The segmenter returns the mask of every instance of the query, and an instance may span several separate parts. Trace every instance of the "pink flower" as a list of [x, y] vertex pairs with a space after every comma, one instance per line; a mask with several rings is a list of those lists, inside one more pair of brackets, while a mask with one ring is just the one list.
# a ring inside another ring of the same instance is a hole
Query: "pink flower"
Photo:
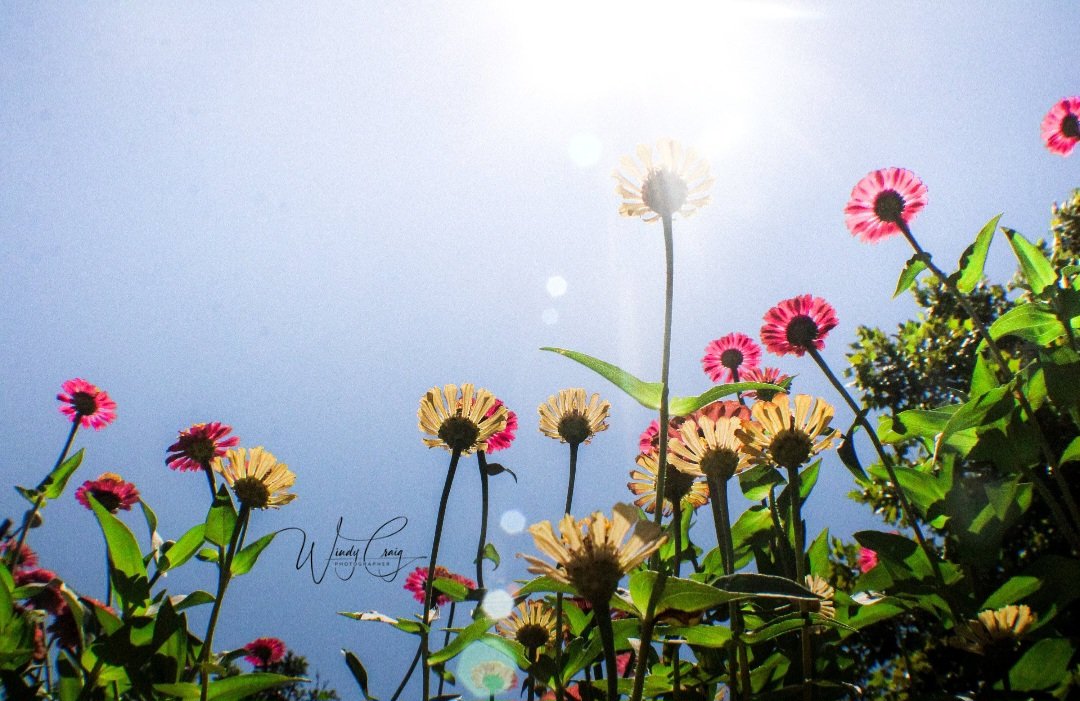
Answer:
[[[36, 568], [39, 562], [37, 555], [25, 542], [20, 548], [15, 563], [15, 568]], [[9, 539], [0, 546], [0, 557], [6, 559], [11, 551], [16, 547], [17, 543], [16, 539]]]
[[1052, 108], [1043, 119], [1041, 126], [1041, 135], [1048, 149], [1053, 153], [1064, 156], [1068, 156], [1080, 140], [1080, 95], [1063, 99]]
[[761, 357], [761, 350], [757, 343], [747, 335], [740, 333], [732, 333], [710, 342], [706, 347], [705, 354], [701, 361], [704, 370], [712, 382], [735, 382], [735, 372], [742, 374], [757, 367]]
[[139, 493], [133, 484], [126, 482], [118, 475], [114, 473], [102, 473], [97, 480], [87, 481], [76, 490], [75, 497], [87, 509], [91, 508], [88, 496], [92, 496], [107, 510], [111, 513], [115, 513], [119, 510], [130, 510], [133, 505], [139, 501]]
[[750, 419], [751, 414], [749, 409], [741, 404], [736, 400], [720, 400], [707, 405], [690, 414], [688, 418], [693, 418], [695, 421], [702, 417], [708, 417], [714, 422], [726, 417], [733, 417], [746, 420]]
[[811, 347], [821, 351], [824, 344], [824, 339], [828, 332], [837, 326], [838, 320], [834, 309], [823, 299], [807, 295], [801, 295], [780, 302], [763, 316], [765, 322], [760, 331], [762, 341], [767, 350], [778, 355], [793, 354], [800, 357]]
[[908, 224], [927, 203], [927, 188], [912, 172], [905, 169], [892, 167], [872, 172], [859, 181], [852, 190], [851, 198], [845, 208], [845, 218], [847, 226], [852, 234], [867, 242], [874, 243], [891, 235], [901, 233], [900, 223]]
[[174, 470], [187, 471], [207, 470], [209, 465], [215, 458], [224, 456], [227, 449], [239, 445], [239, 438], [235, 436], [225, 437], [233, 430], [230, 426], [215, 422], [194, 424], [186, 430], [180, 431], [177, 441], [167, 449], [166, 464]]
[[116, 405], [106, 392], [80, 378], [74, 378], [63, 383], [61, 392], [56, 398], [65, 404], [60, 407], [60, 411], [70, 418], [73, 422], [78, 421], [81, 427], [100, 430], [116, 419]]
[[60, 585], [56, 574], [52, 571], [39, 567], [16, 570], [13, 574], [15, 585], [19, 587], [34, 584], [48, 584], [28, 600], [27, 605], [35, 609], [47, 611], [55, 615], [60, 615], [67, 607], [64, 599], [60, 592]]
[[[669, 442], [681, 440], [680, 427], [689, 418], [697, 419], [702, 416], [707, 416], [714, 421], [724, 417], [736, 417], [744, 419], [750, 419], [750, 411], [735, 400], [718, 400], [686, 416], [672, 417], [669, 421], [669, 431], [668, 436]], [[639, 452], [650, 456], [659, 450], [659, 425], [658, 420], [653, 420], [645, 430], [639, 435]]]
[[285, 644], [279, 639], [271, 637], [262, 637], [248, 643], [242, 648], [248, 653], [244, 659], [256, 667], [264, 667], [278, 662], [284, 657], [286, 650]]
[[878, 565], [878, 557], [876, 551], [864, 547], [860, 547], [858, 555], [858, 565], [861, 572], [866, 573]]
[[[413, 592], [414, 600], [424, 604], [429, 569], [425, 567], [418, 567], [407, 576], [404, 588], [409, 591]], [[476, 589], [476, 582], [463, 576], [451, 572], [440, 564], [435, 567], [435, 579], [443, 578], [453, 580], [460, 583], [469, 589]], [[448, 595], [436, 592], [434, 596], [434, 604], [440, 607], [452, 601]]]
[[[518, 424], [516, 413], [507, 408], [507, 415], [505, 427], [504, 429], [493, 434], [487, 441], [487, 453], [491, 453], [509, 448], [516, 435]], [[484, 420], [493, 416], [500, 406], [504, 406], [504, 403], [497, 398], [494, 405], [485, 413]]]
[[[779, 385], [786, 380], [790, 379], [790, 376], [781, 372], [778, 368], [772, 367], [766, 367], [762, 368], [756, 368], [747, 372], [746, 376], [741, 378], [744, 382], [759, 382]], [[758, 399], [765, 401], [771, 401], [777, 392], [766, 390], [757, 390], [744, 393], [747, 398]]]

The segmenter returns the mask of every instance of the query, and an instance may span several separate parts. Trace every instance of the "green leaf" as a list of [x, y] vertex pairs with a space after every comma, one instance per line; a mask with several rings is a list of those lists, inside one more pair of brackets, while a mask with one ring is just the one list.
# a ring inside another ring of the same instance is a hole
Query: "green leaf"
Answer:
[[1057, 276], [1053, 266], [1040, 249], [1014, 230], [1006, 227], [1002, 228], [1019, 262], [1024, 276], [1029, 286], [1035, 294], [1040, 295], [1045, 288], [1052, 285], [1056, 282]]
[[879, 417], [878, 436], [881, 441], [887, 443], [895, 443], [915, 437], [933, 438], [944, 430], [946, 425], [961, 405], [956, 404], [928, 410], [910, 410], [904, 411], [894, 417], [886, 416]]
[[[931, 565], [917, 543], [901, 535], [874, 531], [855, 532], [854, 537], [859, 544], [876, 552], [880, 562], [884, 561], [888, 566], [888, 573], [895, 578], [908, 578], [913, 577], [918, 579], [929, 578], [932, 573]], [[878, 567], [871, 574], [882, 568]]]
[[1009, 673], [1009, 681], [1013, 691], [1031, 691], [1049, 689], [1060, 684], [1068, 673], [1069, 664], [1074, 652], [1073, 644], [1067, 639], [1059, 638], [1046, 638], [1035, 643], [1012, 668]]
[[494, 565], [494, 569], [497, 569], [501, 562], [500, 556], [497, 550], [491, 542], [485, 544], [482, 555], [483, 559], [491, 561]]
[[767, 383], [753, 382], [739, 382], [719, 385], [713, 387], [699, 395], [691, 397], [672, 397], [669, 402], [669, 408], [672, 416], [684, 416], [726, 397], [742, 392], [757, 390], [770, 390], [776, 392], [783, 392], [787, 390], [782, 386]]
[[1028, 596], [1038, 591], [1042, 586], [1042, 582], [1040, 578], [1028, 575], [1021, 575], [1011, 577], [986, 599], [980, 610], [995, 610], [1011, 604], [1016, 604]]
[[837, 450], [838, 455], [845, 466], [859, 482], [864, 482], [868, 481], [867, 475], [856, 453], [854, 446], [854, 436], [860, 427], [857, 422], [852, 424], [844, 435], [844, 439]]
[[772, 486], [779, 484], [784, 481], [778, 470], [770, 465], [758, 465], [739, 473], [738, 477], [741, 490], [746, 497], [753, 501], [760, 501], [766, 498]]
[[810, 545], [807, 552], [810, 568], [810, 574], [816, 575], [827, 578], [829, 573], [830, 565], [829, 556], [830, 552], [829, 541], [829, 531], [826, 527]]
[[898, 280], [897, 286], [893, 296], [894, 299], [913, 285], [921, 272], [927, 268], [924, 258], [919, 254], [914, 254], [907, 262], [904, 267]]
[[448, 595], [454, 601], [458, 602], [463, 601], [467, 598], [469, 591], [465, 585], [453, 579], [438, 577], [433, 581], [432, 586], [436, 589]]
[[489, 628], [496, 622], [482, 615], [459, 632], [449, 644], [429, 657], [429, 664], [432, 665], [441, 663], [451, 659], [462, 652], [469, 644], [480, 639]]
[[542, 347], [541, 350], [552, 352], [565, 356], [587, 367], [611, 382], [621, 389], [645, 407], [656, 410], [660, 408], [660, 400], [662, 387], [661, 383], [647, 383], [614, 365], [585, 354], [570, 350], [552, 347]]
[[256, 541], [246, 546], [235, 555], [231, 564], [231, 570], [232, 574], [237, 576], [245, 574], [250, 571], [255, 564], [259, 556], [266, 547], [272, 542], [274, 538], [280, 531], [275, 531], [263, 536]]
[[205, 548], [197, 551], [196, 558], [205, 562], [212, 562], [216, 563], [220, 561], [221, 554], [219, 550], [211, 548]]
[[365, 699], [369, 701], [378, 701], [378, 699], [370, 695], [368, 689], [368, 676], [366, 670], [358, 658], [353, 652], [342, 649], [341, 651], [344, 656], [348, 668], [353, 677], [357, 682]]
[[578, 593], [571, 585], [553, 579], [547, 576], [540, 576], [531, 580], [517, 590], [516, 596], [520, 598], [524, 597], [537, 593], [559, 593], [568, 594], [575, 597]]
[[959, 291], [964, 294], [970, 294], [982, 278], [989, 247], [1002, 215], [1000, 214], [988, 221], [977, 235], [975, 240], [964, 252], [961, 256], [957, 272], [951, 277]]
[[87, 497], [102, 529], [108, 548], [108, 554], [113, 576], [113, 585], [126, 603], [142, 603], [149, 593], [147, 572], [137, 540], [128, 527], [107, 510], [92, 496]]
[[999, 385], [998, 379], [994, 369], [995, 365], [991, 359], [986, 340], [982, 339], [976, 350], [976, 360], [972, 375], [969, 392], [969, 396], [979, 396]]
[[718, 578], [714, 583], [715, 587], [725, 592], [739, 596], [750, 596], [766, 598], [775, 598], [799, 601], [817, 601], [818, 597], [802, 586], [786, 578], [774, 575], [755, 573], [739, 573]]
[[988, 331], [995, 341], [1009, 334], [1039, 346], [1046, 346], [1065, 334], [1065, 328], [1059, 319], [1052, 313], [1042, 309], [1034, 303], [1027, 303], [1012, 308], [992, 323]]
[[73, 455], [68, 458], [47, 475], [36, 490], [50, 500], [58, 498], [62, 493], [70, 478], [81, 463], [84, 453], [84, 449], [80, 449]]
[[212, 543], [221, 547], [227, 547], [230, 541], [236, 524], [237, 514], [231, 499], [226, 484], [221, 484], [205, 521], [205, 537]]
[[[655, 611], [657, 615], [665, 611], [700, 612], [715, 608], [739, 597], [723, 590], [703, 583], [681, 578], [667, 577], [663, 590], [658, 599]], [[630, 582], [631, 598], [639, 611], [645, 611], [658, 575], [652, 571], [640, 571], [631, 575]]]
[[943, 443], [951, 436], [964, 430], [991, 424], [1008, 416], [1013, 410], [1015, 406], [1015, 401], [1008, 386], [1000, 386], [961, 405], [942, 430], [940, 439]]
[[1080, 461], [1080, 436], [1072, 440], [1063, 453], [1058, 464], [1063, 464], [1070, 461]]
[[[209, 684], [207, 701], [237, 701], [271, 688], [288, 684], [307, 681], [306, 679], [263, 672], [250, 673], [217, 679]], [[201, 693], [199, 685], [192, 683], [176, 683], [174, 684], [154, 684], [154, 690], [165, 695], [183, 698], [199, 698]]]
[[728, 627], [711, 625], [696, 625], [694, 626], [670, 628], [668, 634], [684, 638], [687, 644], [698, 647], [715, 648], [723, 648], [732, 640], [732, 632]]
[[185, 596], [177, 597], [173, 604], [174, 608], [179, 611], [196, 606], [214, 602], [214, 596], [208, 592], [201, 590], [196, 590]]
[[180, 566], [190, 559], [204, 542], [205, 524], [198, 524], [186, 532], [183, 536], [164, 552], [158, 562], [158, 570], [165, 571]]

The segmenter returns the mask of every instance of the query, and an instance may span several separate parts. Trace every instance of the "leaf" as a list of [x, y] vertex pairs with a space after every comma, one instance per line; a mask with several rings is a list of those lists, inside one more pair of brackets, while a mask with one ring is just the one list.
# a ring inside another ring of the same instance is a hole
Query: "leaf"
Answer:
[[860, 427], [857, 422], [852, 424], [844, 435], [844, 439], [837, 450], [838, 455], [845, 466], [859, 482], [864, 482], [868, 481], [867, 475], [855, 451], [854, 442], [854, 436]]
[[1010, 335], [1040, 346], [1046, 346], [1065, 334], [1065, 328], [1059, 319], [1051, 312], [1041, 309], [1034, 303], [1027, 303], [1012, 308], [993, 322], [989, 328], [989, 333], [994, 340]]
[[757, 573], [739, 573], [718, 578], [713, 585], [730, 594], [768, 598], [775, 598], [800, 601], [817, 601], [818, 597], [802, 586], [784, 577]]
[[454, 601], [458, 602], [463, 601], [467, 598], [469, 591], [465, 585], [453, 579], [438, 577], [433, 581], [432, 586], [436, 589], [448, 595]]
[[[854, 537], [859, 544], [876, 552], [880, 561], [888, 565], [888, 573], [895, 578], [908, 578], [913, 577], [917, 579], [929, 578], [932, 573], [931, 565], [917, 543], [901, 535], [874, 531], [855, 532]], [[881, 567], [873, 569], [869, 575], [882, 569]]]
[[655, 410], [659, 410], [662, 387], [661, 383], [647, 383], [614, 365], [585, 354], [570, 350], [552, 347], [542, 347], [541, 350], [552, 352], [565, 356], [587, 367], [611, 382], [621, 389], [645, 407]]
[[56, 499], [61, 495], [70, 478], [81, 463], [84, 453], [84, 449], [80, 449], [73, 455], [68, 458], [48, 474], [38, 486], [37, 491], [43, 494], [46, 499]]
[[696, 625], [685, 627], [679, 627], [668, 629], [668, 634], [684, 638], [686, 643], [693, 646], [711, 648], [724, 648], [732, 639], [732, 633], [728, 627], [711, 625]]
[[506, 472], [512, 477], [516, 484], [518, 480], [516, 475], [513, 471], [499, 463], [487, 463], [486, 471], [489, 476], [494, 476]]
[[1066, 638], [1045, 638], [1034, 644], [1009, 671], [1009, 681], [1013, 691], [1031, 691], [1049, 689], [1060, 684], [1068, 673], [1068, 666], [1074, 652], [1073, 644]]
[[236, 522], [237, 514], [225, 484], [221, 484], [205, 521], [205, 538], [219, 547], [226, 547], [230, 542]]
[[921, 272], [927, 268], [924, 258], [920, 254], [916, 253], [907, 261], [898, 280], [897, 286], [893, 296], [894, 299], [913, 285]]
[[969, 392], [969, 396], [979, 396], [999, 385], [998, 379], [994, 370], [995, 366], [992, 362], [986, 341], [982, 339], [977, 347], [975, 356], [976, 360], [972, 375]]
[[459, 631], [452, 641], [442, 649], [430, 655], [429, 660], [429, 665], [435, 665], [449, 660], [459, 654], [471, 643], [480, 639], [483, 635], [496, 621], [482, 615], [465, 628]]
[[1040, 578], [1028, 575], [1021, 575], [1011, 577], [986, 599], [980, 610], [995, 610], [1021, 601], [1028, 596], [1039, 590], [1042, 586], [1042, 582]]
[[497, 550], [491, 542], [485, 544], [482, 555], [483, 559], [491, 561], [495, 565], [493, 569], [497, 569], [501, 562], [500, 556]]
[[895, 443], [915, 437], [921, 437], [932, 438], [943, 431], [946, 425], [961, 405], [957, 404], [928, 410], [910, 410], [904, 411], [894, 417], [886, 416], [879, 417], [878, 436], [881, 441], [887, 443]]
[[[692, 613], [709, 610], [740, 597], [723, 590], [703, 583], [681, 578], [667, 577], [663, 591], [660, 595], [655, 610], [657, 615], [665, 611], [678, 611]], [[639, 571], [630, 577], [630, 592], [635, 606], [641, 611], [645, 611], [658, 575], [651, 571]]]
[[1035, 294], [1040, 295], [1045, 288], [1052, 285], [1056, 282], [1057, 276], [1053, 266], [1040, 249], [1014, 230], [1006, 227], [1002, 228], [1019, 262], [1024, 276], [1029, 286]]
[[982, 278], [989, 247], [1002, 215], [1000, 214], [988, 221], [977, 235], [975, 240], [963, 253], [960, 258], [957, 272], [950, 276], [959, 291], [964, 294], [970, 294]]
[[216, 563], [220, 561], [220, 557], [221, 553], [217, 550], [212, 548], [205, 548], [197, 551], [196, 558], [205, 562], [212, 562]]
[[165, 571], [182, 565], [190, 559], [204, 542], [205, 524], [198, 524], [190, 529], [166, 550], [159, 559], [158, 564], [159, 571]]
[[141, 603], [149, 594], [148, 579], [147, 572], [137, 540], [128, 527], [107, 510], [92, 496], [88, 496], [88, 500], [97, 518], [107, 543], [109, 560], [113, 574], [113, 585], [127, 603]]
[[684, 416], [723, 398], [738, 393], [756, 390], [787, 391], [783, 386], [768, 383], [752, 382], [740, 382], [718, 385], [713, 387], [701, 394], [694, 397], [672, 397], [669, 402], [669, 408], [672, 416]]
[[517, 590], [516, 596], [520, 598], [537, 593], [561, 593], [576, 596], [577, 592], [571, 585], [555, 580], [547, 576], [540, 576], [527, 583]]
[[1058, 464], [1063, 464], [1070, 461], [1080, 461], [1080, 436], [1072, 440], [1063, 453]]
[[201, 590], [197, 590], [185, 595], [172, 597], [172, 603], [174, 608], [179, 611], [196, 606], [214, 602], [214, 596], [208, 592]]
[[263, 536], [256, 541], [246, 546], [236, 554], [233, 558], [230, 569], [233, 575], [238, 576], [245, 574], [251, 570], [263, 550], [272, 542], [274, 538], [280, 531], [275, 531]]
[[988, 425], [1006, 417], [1012, 412], [1015, 406], [1015, 401], [1008, 386], [999, 386], [961, 405], [942, 430], [940, 441], [944, 442], [953, 435], [969, 428], [975, 428]]
[[[209, 684], [207, 701], [238, 701], [267, 689], [292, 683], [309, 681], [305, 679], [263, 672], [254, 672], [218, 679]], [[199, 685], [192, 683], [176, 683], [174, 684], [154, 684], [154, 690], [162, 694], [184, 698], [199, 698], [201, 693]]]
[[379, 701], [376, 697], [371, 696], [368, 691], [368, 678], [366, 670], [358, 658], [353, 652], [342, 649], [341, 651], [344, 656], [348, 668], [353, 677], [357, 682], [365, 699], [372, 701]]

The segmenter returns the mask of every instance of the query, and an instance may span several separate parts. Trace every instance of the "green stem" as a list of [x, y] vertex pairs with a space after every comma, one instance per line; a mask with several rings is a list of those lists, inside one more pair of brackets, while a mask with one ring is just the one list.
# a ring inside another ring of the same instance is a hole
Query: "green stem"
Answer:
[[[673, 503], [673, 512], [672, 525], [675, 531], [674, 544], [675, 550], [673, 568], [673, 575], [678, 578], [681, 573], [682, 531], [682, 509], [681, 499], [675, 499]], [[668, 644], [673, 673], [672, 677], [673, 681], [672, 697], [673, 701], [678, 701], [681, 683], [680, 654], [680, 644]]]
[[430, 699], [430, 676], [428, 668], [428, 659], [430, 652], [428, 640], [431, 622], [428, 617], [434, 601], [434, 589], [433, 582], [436, 577], [437, 558], [446, 512], [449, 495], [460, 456], [460, 450], [454, 448], [444, 483], [440, 501], [431, 551], [428, 563], [428, 575], [425, 581], [425, 600], [422, 615], [424, 624], [421, 630], [421, 666], [423, 685], [423, 701]]
[[201, 676], [201, 701], [207, 701], [209, 681], [208, 661], [212, 652], [214, 635], [224, 596], [228, 585], [231, 580], [231, 566], [233, 558], [242, 543], [241, 532], [246, 529], [246, 523], [250, 515], [250, 506], [242, 504], [230, 538], [223, 560], [219, 560], [219, 569], [218, 586], [199, 660], [199, 664]]
[[[790, 515], [794, 532], [794, 546], [797, 583], [805, 587], [805, 528], [801, 518], [801, 494], [800, 475], [797, 467], [788, 467], [789, 481]], [[803, 682], [803, 701], [811, 701], [813, 697], [812, 679], [813, 675], [813, 666], [810, 631], [809, 605], [801, 601], [799, 605], [804, 622], [801, 632], [801, 643]]]
[[[45, 501], [42, 491], [44, 487], [44, 479], [37, 489], [38, 494], [35, 499], [33, 507], [25, 513], [18, 540], [14, 549], [8, 554], [9, 562], [12, 572], [16, 568], [22, 548], [26, 541], [29, 529]], [[83, 414], [76, 413], [72, 420], [72, 425], [62, 450], [50, 474], [56, 470], [65, 461], [78, 429]]]
[[[661, 378], [661, 392], [659, 414], [659, 431], [658, 468], [656, 486], [658, 501], [662, 502], [662, 496], [665, 492], [665, 483], [667, 463], [669, 411], [669, 380], [674, 271], [673, 262], [673, 240], [671, 215], [662, 216], [664, 233], [666, 273], [665, 302]], [[657, 508], [654, 517], [657, 526], [662, 526], [663, 508]], [[660, 569], [660, 558], [658, 550], [652, 559], [652, 569]]]
[[206, 476], [211, 494], [211, 498], [212, 502], [216, 498], [217, 490], [213, 470], [210, 461], [202, 461], [200, 463], [202, 470]]
[[641, 634], [632, 692], [631, 701], [641, 701], [651, 645], [652, 637], [656, 622], [655, 611], [666, 584], [667, 574], [662, 569], [658, 574], [646, 608], [645, 615], [642, 621]]
[[[728, 495], [728, 480], [721, 481], [717, 476], [706, 477], [709, 485], [715, 526], [725, 576], [734, 574], [735, 564]], [[741, 608], [736, 602], [729, 602], [729, 615], [735, 649], [729, 652], [732, 662], [732, 672], [728, 675], [734, 698], [748, 699], [751, 691], [746, 643], [741, 639], [745, 629]]]
[[[563, 609], [563, 593], [557, 593], [555, 610], [556, 614], [555, 661], [557, 673], [555, 676], [557, 701], [564, 701], [565, 691], [562, 681]], [[569, 445], [569, 472], [564, 511], [568, 515], [571, 511], [575, 485], [579, 443], [572, 441]]]
[[[447, 623], [447, 629], [444, 634], [443, 648], [449, 645], [451, 633], [450, 628], [452, 628], [455, 615], [456, 602], [450, 602], [450, 608]], [[437, 696], [442, 696], [443, 694], [445, 678], [440, 674], [437, 692]]]
[[608, 701], [618, 701], [618, 679], [613, 631], [611, 621], [611, 614], [608, 602], [593, 602], [594, 612], [594, 619], [597, 623], [600, 634], [605, 656], [607, 689]]
[[476, 557], [476, 579], [478, 589], [484, 590], [483, 570], [484, 552], [486, 544], [486, 538], [489, 508], [489, 477], [487, 469], [485, 451], [478, 451], [477, 455], [481, 484], [481, 524]]

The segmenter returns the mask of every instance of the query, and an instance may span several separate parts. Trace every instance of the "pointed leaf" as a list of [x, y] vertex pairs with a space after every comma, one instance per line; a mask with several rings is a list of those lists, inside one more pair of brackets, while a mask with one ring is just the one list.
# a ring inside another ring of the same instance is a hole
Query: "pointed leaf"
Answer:
[[1035, 303], [1027, 303], [1012, 308], [992, 323], [989, 329], [990, 336], [995, 340], [1011, 335], [1040, 346], [1048, 345], [1066, 333], [1064, 326], [1058, 318], [1051, 312], [1041, 309]]
[[815, 601], [819, 598], [806, 588], [784, 577], [757, 573], [739, 573], [718, 578], [713, 585], [731, 594], [742, 595], [749, 595], [757, 597], [797, 600]]
[[1035, 294], [1040, 295], [1045, 288], [1054, 284], [1057, 276], [1053, 266], [1040, 249], [1014, 230], [1006, 227], [1002, 228], [1019, 262], [1024, 276], [1029, 286]]
[[275, 531], [263, 536], [256, 541], [246, 546], [235, 555], [231, 564], [231, 571], [233, 575], [237, 576], [245, 574], [251, 570], [261, 553], [272, 541], [279, 531]]
[[894, 299], [913, 285], [921, 272], [927, 268], [924, 258], [919, 254], [914, 254], [907, 262], [899, 277], [896, 289], [893, 295]]
[[158, 570], [163, 571], [180, 566], [189, 560], [196, 552], [205, 540], [204, 536], [205, 524], [198, 524], [186, 532], [181, 538], [170, 546], [158, 560]]
[[47, 499], [56, 499], [61, 495], [69, 480], [81, 463], [84, 453], [84, 449], [80, 449], [73, 455], [68, 458], [47, 475], [37, 488]]
[[544, 346], [541, 350], [553, 352], [569, 358], [587, 367], [611, 382], [645, 407], [656, 410], [660, 407], [662, 385], [658, 383], [647, 383], [616, 366], [583, 353], [565, 349]]
[[1002, 215], [1000, 214], [990, 220], [977, 235], [975, 240], [964, 252], [961, 256], [957, 272], [951, 276], [958, 290], [965, 295], [971, 293], [982, 277], [989, 247]]
[[[147, 583], [148, 583], [147, 572], [137, 540], [128, 527], [107, 510], [92, 496], [87, 497], [102, 529], [108, 548], [109, 559], [115, 575], [120, 574], [126, 582], [114, 581], [114, 586], [125, 595], [125, 600], [132, 602], [132, 597], [143, 599], [148, 592]], [[120, 589], [126, 583], [133, 587], [125, 592]]]
[[723, 398], [742, 392], [757, 390], [768, 390], [776, 392], [782, 392], [786, 391], [785, 387], [769, 383], [749, 382], [741, 382], [718, 385], [697, 396], [689, 397], [671, 397], [669, 404], [671, 416], [684, 416]]
[[205, 537], [212, 543], [221, 547], [226, 547], [229, 543], [236, 523], [237, 515], [226, 485], [222, 484], [219, 488], [205, 522]]
[[495, 622], [482, 614], [481, 616], [459, 632], [449, 644], [429, 657], [429, 665], [435, 665], [451, 659], [462, 652], [469, 644], [480, 639], [483, 635]]
[[856, 453], [854, 445], [854, 437], [860, 426], [854, 422], [845, 434], [842, 442], [837, 451], [840, 458], [845, 467], [850, 471], [857, 481], [864, 482], [868, 481], [866, 473]]
[[492, 543], [486, 543], [483, 550], [483, 559], [491, 561], [494, 565], [493, 569], [497, 569], [501, 562], [500, 554]]
[[438, 577], [433, 582], [431, 586], [447, 595], [454, 601], [458, 602], [463, 601], [467, 598], [469, 591], [465, 585], [453, 579]]
[[1060, 460], [1060, 465], [1070, 461], [1080, 461], [1080, 436], [1072, 440], [1063, 453]]
[[1044, 638], [1031, 646], [1009, 672], [1010, 688], [1015, 691], [1033, 691], [1053, 688], [1061, 684], [1068, 675], [1069, 663], [1075, 651], [1072, 643], [1067, 638]]
[[378, 701], [378, 699], [370, 695], [368, 689], [368, 676], [366, 670], [358, 658], [353, 652], [342, 649], [341, 651], [344, 656], [348, 668], [353, 677], [357, 682], [365, 699], [369, 701]]
[[516, 484], [518, 480], [516, 475], [513, 471], [499, 463], [488, 463], [486, 467], [486, 471], [489, 476], [494, 476], [506, 472], [512, 477]]

